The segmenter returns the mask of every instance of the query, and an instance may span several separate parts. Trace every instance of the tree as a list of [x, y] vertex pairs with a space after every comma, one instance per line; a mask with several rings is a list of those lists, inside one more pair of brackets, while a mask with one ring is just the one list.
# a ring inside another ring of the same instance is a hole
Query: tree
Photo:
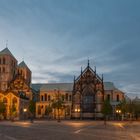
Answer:
[[15, 107], [14, 103], [10, 109], [11, 122], [12, 121], [14, 121], [14, 117], [15, 118], [17, 113], [16, 106]]
[[0, 100], [0, 114], [1, 118], [0, 119], [4, 116], [4, 114], [6, 111], [6, 105], [2, 102]]
[[28, 107], [30, 115], [31, 122], [33, 122], [33, 119], [35, 115], [36, 107], [35, 103], [32, 99], [29, 103], [29, 107]]
[[109, 101], [109, 100], [106, 99], [103, 104], [102, 109], [102, 113], [104, 116], [104, 123], [106, 126], [106, 122], [108, 115], [110, 115], [112, 112], [112, 107]]
[[122, 119], [123, 121], [123, 117], [125, 116], [125, 114], [129, 112], [129, 106], [128, 102], [124, 99], [117, 105], [116, 109], [117, 109], [121, 110]]
[[50, 117], [51, 112], [52, 114], [52, 107], [50, 105], [46, 107], [45, 113], [48, 117], [49, 120]]
[[58, 122], [60, 122], [60, 117], [59, 110], [63, 108], [63, 96], [60, 95], [59, 90], [57, 95], [56, 93], [56, 99], [52, 100], [52, 108], [57, 109], [58, 115]]

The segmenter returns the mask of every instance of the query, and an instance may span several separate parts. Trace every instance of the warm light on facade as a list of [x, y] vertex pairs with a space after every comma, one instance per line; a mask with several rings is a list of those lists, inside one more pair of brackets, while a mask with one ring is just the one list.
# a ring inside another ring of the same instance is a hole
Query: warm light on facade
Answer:
[[75, 112], [80, 112], [80, 108], [75, 108]]
[[80, 112], [80, 109], [77, 109], [77, 112]]
[[22, 110], [25, 112], [27, 112], [27, 109], [25, 108]]
[[115, 110], [117, 111], [115, 112], [120, 114], [121, 112], [122, 111], [118, 109], [119, 110]]

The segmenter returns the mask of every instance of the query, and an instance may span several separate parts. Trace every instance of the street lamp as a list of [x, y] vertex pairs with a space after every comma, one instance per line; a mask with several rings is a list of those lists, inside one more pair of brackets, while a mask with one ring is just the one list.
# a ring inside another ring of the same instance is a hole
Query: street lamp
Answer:
[[122, 110], [118, 109], [116, 110], [116, 114], [118, 114], [118, 119], [119, 121], [119, 117], [121, 113], [121, 111]]
[[80, 108], [75, 108], [75, 112], [79, 113], [80, 112]]
[[25, 120], [25, 115], [27, 111], [27, 108], [25, 108], [23, 109], [24, 115], [24, 122]]

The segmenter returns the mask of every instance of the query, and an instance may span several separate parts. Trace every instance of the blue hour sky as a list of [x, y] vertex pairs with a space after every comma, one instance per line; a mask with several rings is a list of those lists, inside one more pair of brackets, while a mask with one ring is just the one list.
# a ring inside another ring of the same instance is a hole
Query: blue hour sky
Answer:
[[133, 96], [140, 95], [140, 21], [140, 0], [0, 0], [0, 50], [5, 48], [6, 40], [8, 40], [8, 47], [20, 63], [23, 59], [31, 70], [33, 78], [31, 81], [35, 83], [40, 82], [72, 82], [74, 75], [79, 76], [81, 67], [86, 68], [88, 57], [90, 60], [90, 65], [93, 69], [96, 64], [98, 74], [104, 74], [104, 81], [112, 81], [120, 89], [127, 93], [128, 95]]

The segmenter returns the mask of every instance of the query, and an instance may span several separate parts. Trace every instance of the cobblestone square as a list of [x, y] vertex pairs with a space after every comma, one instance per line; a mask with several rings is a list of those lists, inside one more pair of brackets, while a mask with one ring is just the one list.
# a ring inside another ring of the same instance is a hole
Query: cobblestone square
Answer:
[[60, 123], [56, 121], [34, 121], [34, 123], [31, 123], [27, 121], [23, 122], [8, 122], [4, 121], [6, 122], [0, 122], [0, 139], [3, 140], [54, 140], [87, 140], [85, 139], [92, 140], [139, 140], [140, 138], [140, 122], [107, 122], [107, 124], [105, 127], [103, 121], [61, 121]]

